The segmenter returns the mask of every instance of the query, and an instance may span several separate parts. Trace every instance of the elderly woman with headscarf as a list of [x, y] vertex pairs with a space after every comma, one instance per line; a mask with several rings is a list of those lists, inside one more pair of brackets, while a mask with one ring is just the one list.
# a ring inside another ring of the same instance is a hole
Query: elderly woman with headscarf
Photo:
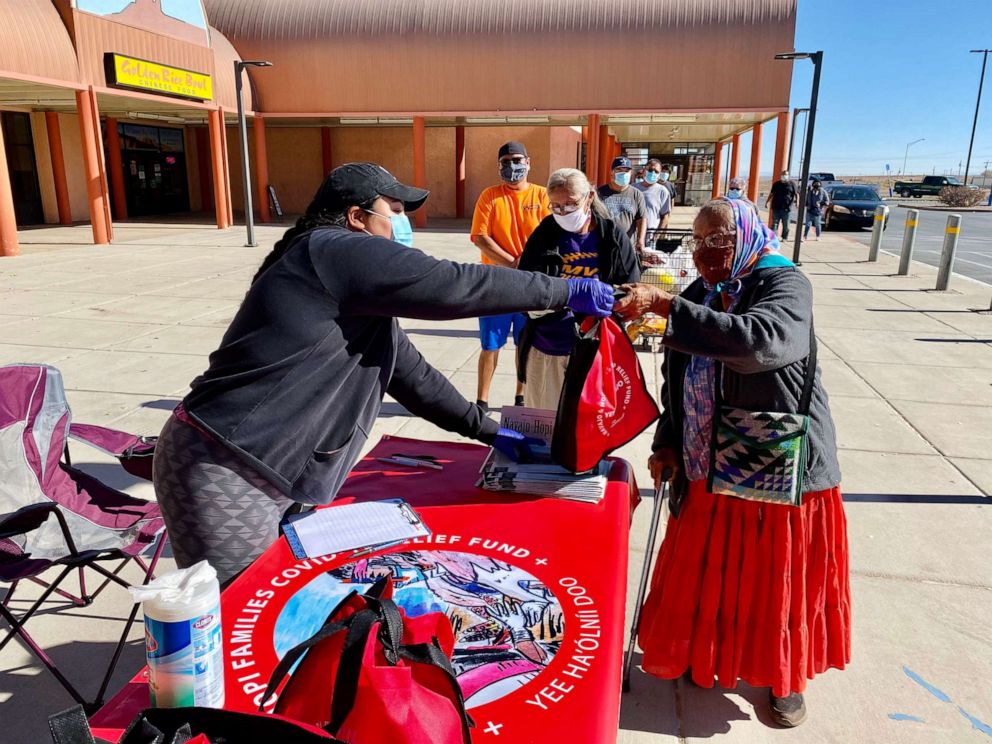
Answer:
[[[716, 199], [703, 207], [693, 225], [693, 258], [701, 277], [677, 297], [648, 285], [633, 284], [616, 310], [629, 319], [650, 311], [666, 318], [663, 400], [664, 409], [648, 464], [656, 481], [671, 479], [671, 513], [639, 631], [644, 671], [669, 680], [686, 674], [699, 686], [734, 688], [739, 680], [770, 689], [772, 718], [782, 726], [797, 726], [807, 717], [803, 693], [807, 680], [831, 667], [843, 669], [850, 659], [850, 590], [846, 528], [833, 423], [815, 359], [811, 286], [807, 278], [780, 253], [777, 238], [761, 221], [754, 206], [744, 200]], [[760, 450], [718, 451], [727, 410], [806, 414], [806, 447], [792, 464], [798, 505], [753, 499], [774, 491], [783, 476], [775, 463], [761, 461]], [[720, 477], [739, 478], [740, 492], [715, 487], [711, 459]]]

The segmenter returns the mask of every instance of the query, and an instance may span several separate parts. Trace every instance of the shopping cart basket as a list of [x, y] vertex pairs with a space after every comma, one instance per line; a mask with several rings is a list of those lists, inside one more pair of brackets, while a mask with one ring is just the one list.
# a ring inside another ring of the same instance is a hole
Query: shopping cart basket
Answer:
[[[699, 276], [692, 259], [692, 252], [688, 245], [688, 240], [691, 236], [691, 230], [660, 229], [648, 231], [645, 241], [646, 248], [639, 252], [641, 271], [641, 282], [657, 286], [673, 294], [680, 294]], [[632, 341], [640, 340], [643, 348], [656, 351], [666, 327], [665, 319], [649, 314], [628, 325], [628, 334]]]

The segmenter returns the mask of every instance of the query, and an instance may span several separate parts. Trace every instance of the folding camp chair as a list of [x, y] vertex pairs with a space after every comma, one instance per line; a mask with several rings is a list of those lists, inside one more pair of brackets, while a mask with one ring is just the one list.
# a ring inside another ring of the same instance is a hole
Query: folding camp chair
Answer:
[[[130, 583], [118, 575], [133, 561], [141, 569], [145, 583], [152, 578], [165, 542], [165, 526], [157, 504], [121, 493], [71, 465], [68, 446], [69, 437], [85, 442], [115, 456], [126, 471], [150, 480], [154, 439], [143, 438], [102, 427], [72, 424], [59, 370], [45, 365], [0, 365], [0, 583], [10, 584], [0, 603], [0, 615], [10, 628], [0, 642], [0, 652], [16, 635], [38, 657], [79, 704], [99, 708], [136, 616], [137, 605], [131, 612], [94, 702], [89, 705], [24, 626], [54, 593], [79, 606], [87, 606], [112, 582], [126, 588]], [[20, 582], [38, 583], [44, 589], [27, 611], [17, 617], [11, 609], [11, 599]], [[102, 582], [93, 592], [87, 592], [86, 571], [93, 571]], [[78, 595], [61, 587], [72, 573], [78, 574]], [[148, 562], [140, 554], [152, 551]]]

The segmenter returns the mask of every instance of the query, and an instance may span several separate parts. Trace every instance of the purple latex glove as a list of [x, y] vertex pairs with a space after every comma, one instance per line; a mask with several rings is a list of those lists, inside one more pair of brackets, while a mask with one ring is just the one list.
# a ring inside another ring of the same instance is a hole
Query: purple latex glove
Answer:
[[492, 446], [506, 456], [516, 462], [528, 462], [534, 458], [530, 446], [543, 446], [544, 442], [542, 440], [526, 436], [510, 429], [501, 427], [498, 431]]
[[605, 317], [610, 315], [614, 305], [613, 287], [593, 278], [568, 278], [569, 297], [566, 306], [577, 314], [598, 317]]

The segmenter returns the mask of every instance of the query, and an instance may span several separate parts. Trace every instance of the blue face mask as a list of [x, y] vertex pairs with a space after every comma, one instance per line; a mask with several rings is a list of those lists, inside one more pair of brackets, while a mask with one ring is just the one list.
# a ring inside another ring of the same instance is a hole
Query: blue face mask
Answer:
[[662, 174], [661, 172], [661, 180], [664, 181], [668, 181], [671, 175], [667, 172], [663, 172]]
[[627, 172], [614, 172], [614, 181], [617, 185], [622, 186], [628, 186], [630, 183], [630, 179], [631, 175], [629, 171]]
[[726, 195], [728, 199], [740, 199], [742, 195], [741, 189], [730, 189]]
[[413, 232], [412, 227], [408, 218], [405, 214], [392, 214], [388, 216], [371, 210], [365, 209], [367, 213], [390, 220], [392, 231], [392, 240], [407, 247], [413, 247]]
[[645, 182], [652, 184], [657, 183], [659, 179], [659, 173], [654, 171], [647, 171], [644, 176]]

